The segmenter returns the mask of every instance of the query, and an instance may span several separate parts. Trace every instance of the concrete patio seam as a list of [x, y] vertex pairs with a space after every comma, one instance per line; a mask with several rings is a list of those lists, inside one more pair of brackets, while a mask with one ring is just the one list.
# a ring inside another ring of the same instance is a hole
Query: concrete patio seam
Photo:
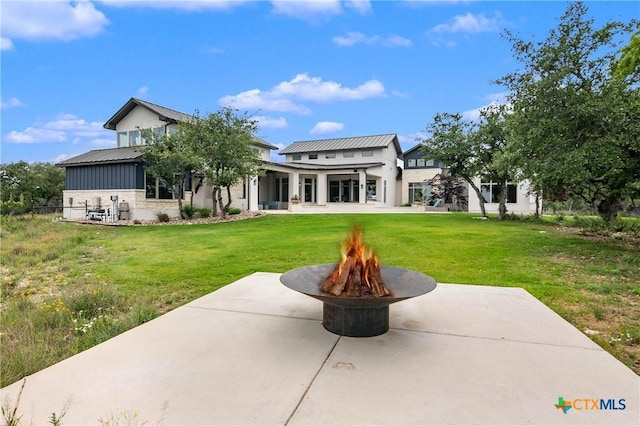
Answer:
[[185, 308], [213, 311], [227, 312], [245, 314], [258, 315], [263, 316], [274, 317], [303, 320], [319, 322], [321, 323], [323, 321], [320, 319], [316, 319], [305, 317], [301, 317], [269, 313], [259, 312], [245, 311], [233, 309], [216, 308], [212, 307], [192, 306], [182, 306]]
[[309, 391], [315, 382], [317, 378], [324, 368], [327, 362], [330, 358], [342, 337], [340, 336], [335, 342], [331, 349], [327, 354], [325, 359], [320, 366], [309, 383], [293, 410], [284, 423], [285, 426], [289, 424], [292, 418], [294, 417]]
[[525, 344], [560, 347], [576, 349], [581, 349], [599, 352], [607, 352], [600, 347], [588, 348], [575, 345], [564, 345], [552, 343], [521, 340], [516, 340], [508, 338], [484, 337], [485, 336], [468, 335], [452, 333], [447, 333], [432, 331], [408, 329], [406, 328], [390, 327], [390, 330], [393, 330], [438, 335], [484, 340], [488, 340], [502, 342], [507, 342]]

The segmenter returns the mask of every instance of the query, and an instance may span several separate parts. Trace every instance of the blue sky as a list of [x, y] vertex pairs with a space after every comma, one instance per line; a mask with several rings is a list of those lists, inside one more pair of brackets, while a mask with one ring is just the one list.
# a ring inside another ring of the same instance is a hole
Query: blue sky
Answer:
[[[481, 107], [504, 100], [504, 89], [490, 82], [519, 67], [501, 34], [506, 28], [527, 40], [544, 40], [568, 6], [568, 2], [415, 1], [215, 1], [17, 1], [1, 0], [1, 163], [24, 161], [56, 162], [94, 149], [115, 147], [115, 133], [101, 126], [132, 96], [186, 113], [215, 111], [222, 105], [232, 106], [259, 119], [261, 138], [282, 148], [295, 141], [388, 133], [398, 134], [403, 150], [409, 149], [437, 112], [458, 112], [473, 117]], [[597, 27], [614, 20], [625, 21], [640, 17], [640, 1], [586, 3]]]

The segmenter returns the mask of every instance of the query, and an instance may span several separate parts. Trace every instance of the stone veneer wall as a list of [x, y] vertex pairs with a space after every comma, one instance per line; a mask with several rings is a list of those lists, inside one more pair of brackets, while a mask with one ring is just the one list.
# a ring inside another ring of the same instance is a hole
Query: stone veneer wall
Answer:
[[[118, 195], [118, 204], [125, 202], [129, 204], [129, 220], [157, 220], [157, 213], [165, 213], [172, 217], [179, 217], [178, 200], [167, 200], [147, 199], [145, 190], [65, 190], [63, 193], [63, 218], [71, 220], [82, 220], [87, 218], [87, 208], [91, 209], [94, 198], [99, 197], [101, 208], [106, 209], [112, 209], [112, 205], [111, 196]], [[186, 204], [190, 202], [192, 195], [190, 191], [186, 191], [183, 203]], [[69, 205], [69, 198], [73, 198], [73, 203]], [[113, 220], [111, 217], [107, 220]]]

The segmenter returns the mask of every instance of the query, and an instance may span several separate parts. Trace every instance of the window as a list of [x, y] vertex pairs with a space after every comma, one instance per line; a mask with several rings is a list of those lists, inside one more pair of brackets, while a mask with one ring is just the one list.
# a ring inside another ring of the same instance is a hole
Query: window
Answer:
[[128, 146], [128, 136], [127, 132], [118, 132], [117, 135], [118, 140], [117, 141], [117, 146], [120, 147], [124, 147]]
[[294, 154], [292, 155], [292, 159], [293, 161], [297, 161], [301, 160], [301, 154]]
[[[481, 193], [485, 203], [499, 203], [500, 193], [501, 188], [498, 183], [492, 182], [486, 182], [481, 184]], [[515, 184], [511, 183], [507, 183], [507, 203], [517, 203], [517, 188]]]
[[417, 162], [417, 166], [420, 167], [425, 167], [425, 160], [423, 159], [418, 159]]
[[312, 154], [309, 154], [308, 156], [309, 160], [317, 160], [318, 158], [318, 154], [316, 153]]
[[336, 157], [336, 156], [335, 152], [325, 153], [325, 158], [330, 159], [332, 159]]
[[362, 157], [372, 157], [373, 155], [373, 150], [363, 150], [362, 153]]
[[129, 134], [129, 146], [135, 146], [140, 144], [140, 138], [139, 131], [137, 130], [133, 131], [130, 131]]
[[409, 193], [408, 202], [410, 203], [421, 204], [425, 202], [430, 196], [430, 190], [428, 184], [424, 182], [410, 182], [408, 186]]
[[146, 199], [174, 199], [173, 188], [169, 185], [165, 179], [161, 178], [155, 178], [147, 172], [145, 175]]
[[289, 195], [289, 183], [288, 178], [282, 178], [282, 185], [281, 200], [285, 201], [288, 200]]
[[377, 191], [376, 180], [367, 180], [366, 182], [367, 194], [367, 200], [373, 200], [373, 201], [377, 200]]
[[408, 166], [406, 167], [412, 168], [416, 167], [416, 160], [414, 159], [409, 159], [408, 162]]
[[343, 153], [343, 158], [353, 158], [354, 156], [354, 152], [352, 151], [346, 151], [344, 152]]

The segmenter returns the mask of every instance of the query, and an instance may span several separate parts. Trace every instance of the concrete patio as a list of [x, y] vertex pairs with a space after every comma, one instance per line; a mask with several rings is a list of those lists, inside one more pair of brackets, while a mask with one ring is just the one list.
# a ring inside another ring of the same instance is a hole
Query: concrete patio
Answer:
[[[523, 289], [446, 284], [441, 284], [431, 293], [390, 306], [390, 330], [384, 335], [366, 338], [339, 337], [322, 328], [322, 303], [284, 287], [275, 273], [255, 273], [93, 348], [28, 377], [18, 406], [22, 424], [48, 424], [52, 412], [59, 414], [67, 405], [63, 425], [123, 424], [326, 425], [348, 424], [439, 425], [443, 424], [524, 425], [638, 425], [640, 421], [640, 378]], [[2, 397], [15, 401], [23, 381], [2, 389]], [[616, 409], [593, 409], [588, 400], [613, 400]], [[565, 413], [556, 407], [559, 397], [576, 404]]]

